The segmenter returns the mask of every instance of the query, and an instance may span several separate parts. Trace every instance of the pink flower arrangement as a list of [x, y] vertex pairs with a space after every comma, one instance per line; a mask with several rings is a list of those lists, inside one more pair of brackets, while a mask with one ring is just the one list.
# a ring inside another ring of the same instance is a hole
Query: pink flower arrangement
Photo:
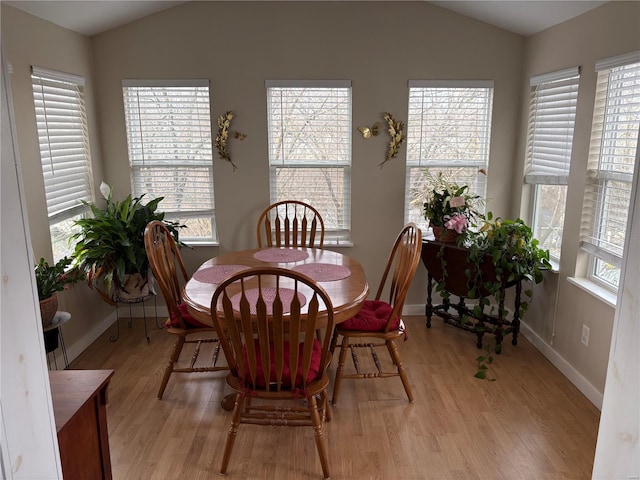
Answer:
[[474, 219], [480, 217], [475, 205], [482, 203], [480, 197], [469, 192], [469, 185], [461, 186], [447, 177], [441, 172], [434, 176], [426, 171], [425, 176], [425, 183], [426, 189], [419, 198], [424, 198], [423, 209], [423, 214], [431, 227], [442, 227], [460, 234], [465, 233]]
[[469, 220], [464, 214], [455, 213], [450, 216], [445, 216], [445, 220], [444, 227], [450, 230], [455, 230], [459, 234], [463, 233], [467, 228], [469, 224]]

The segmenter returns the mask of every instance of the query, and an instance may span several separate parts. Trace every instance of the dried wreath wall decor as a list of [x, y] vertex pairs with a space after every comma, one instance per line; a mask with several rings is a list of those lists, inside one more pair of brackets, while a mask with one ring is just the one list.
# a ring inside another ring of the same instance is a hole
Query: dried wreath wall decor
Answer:
[[386, 121], [387, 121], [388, 127], [387, 131], [391, 139], [390, 140], [388, 150], [384, 161], [379, 164], [380, 168], [388, 161], [396, 157], [399, 151], [400, 146], [404, 140], [404, 123], [400, 121], [396, 121], [390, 113], [385, 112], [383, 116]]
[[[218, 117], [217, 121], [218, 129], [218, 133], [215, 138], [214, 143], [218, 151], [220, 158], [229, 161], [233, 167], [234, 172], [237, 168], [231, 159], [230, 152], [227, 145], [227, 141], [229, 137], [229, 129], [231, 125], [231, 121], [235, 115], [230, 111], [228, 111]], [[234, 131], [234, 138], [241, 140], [245, 139], [246, 135], [236, 131]]]

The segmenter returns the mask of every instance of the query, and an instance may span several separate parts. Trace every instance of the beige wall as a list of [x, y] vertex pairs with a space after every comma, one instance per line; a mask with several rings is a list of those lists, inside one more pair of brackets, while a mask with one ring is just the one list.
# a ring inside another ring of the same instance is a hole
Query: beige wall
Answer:
[[[231, 109], [235, 114], [233, 127], [249, 136], [242, 142], [230, 142], [231, 154], [239, 170], [234, 172], [230, 164], [215, 157], [215, 196], [221, 252], [255, 246], [255, 225], [259, 214], [269, 201], [266, 98], [265, 79], [347, 79], [352, 81], [353, 114], [352, 199], [352, 236], [354, 247], [342, 250], [361, 261], [372, 284], [377, 284], [395, 236], [404, 223], [404, 146], [398, 158], [378, 169], [387, 149], [385, 136], [365, 141], [355, 127], [381, 120], [382, 112], [389, 111], [398, 119], [406, 121], [408, 92], [407, 83], [409, 79], [478, 79], [495, 81], [493, 128], [489, 174], [490, 208], [504, 215], [509, 208], [518, 105], [523, 41], [521, 37], [422, 2], [192, 2], [93, 37], [105, 176], [121, 194], [130, 189], [121, 84], [124, 78], [206, 78], [211, 80], [212, 117]], [[422, 266], [407, 303], [425, 304], [425, 271]], [[201, 260], [215, 252], [198, 250]]]
[[[517, 158], [522, 160], [525, 156], [529, 90], [528, 81], [531, 76], [571, 67], [581, 66], [581, 73], [563, 239], [559, 274], [552, 274], [551, 282], [535, 289], [541, 294], [528, 314], [526, 322], [553, 352], [564, 359], [602, 394], [608, 361], [614, 310], [601, 300], [567, 282], [567, 277], [584, 275], [584, 262], [576, 262], [580, 258], [579, 243], [579, 227], [585, 183], [596, 80], [594, 65], [597, 60], [626, 53], [640, 49], [640, 2], [610, 2], [585, 14], [526, 39], [522, 84], [521, 121]], [[515, 205], [523, 198], [521, 214], [527, 215], [528, 191], [522, 189], [523, 162], [519, 161], [513, 177]], [[590, 328], [589, 347], [580, 342], [583, 323]], [[554, 312], [556, 285], [559, 290], [557, 306]]]
[[[26, 203], [34, 260], [43, 257], [51, 261], [51, 245], [38, 140], [30, 75], [32, 65], [82, 76], [86, 79], [86, 101], [94, 183], [99, 184], [102, 177], [102, 166], [95, 105], [95, 93], [92, 74], [93, 62], [91, 40], [84, 36], [59, 27], [2, 4], [1, 9], [1, 29], [3, 54], [12, 71], [10, 77], [19, 151], [26, 194]], [[89, 332], [96, 332], [107, 316], [114, 311], [100, 300], [96, 293], [92, 292], [83, 284], [77, 284], [69, 291], [58, 293], [59, 308], [72, 313], [72, 320], [64, 326], [64, 336], [68, 351], [79, 353], [80, 347], [73, 348]]]

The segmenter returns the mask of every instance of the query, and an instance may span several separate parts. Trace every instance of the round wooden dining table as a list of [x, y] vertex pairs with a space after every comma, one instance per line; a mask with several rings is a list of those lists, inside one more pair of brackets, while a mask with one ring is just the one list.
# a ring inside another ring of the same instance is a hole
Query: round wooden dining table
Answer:
[[319, 248], [264, 248], [232, 252], [209, 259], [202, 264], [185, 285], [183, 296], [183, 300], [192, 316], [204, 324], [213, 326], [210, 309], [211, 299], [218, 284], [231, 275], [247, 268], [272, 266], [293, 270], [306, 275], [321, 285], [330, 297], [334, 312], [334, 323], [340, 323], [352, 317], [359, 311], [368, 295], [369, 287], [362, 267], [358, 261], [344, 254]]

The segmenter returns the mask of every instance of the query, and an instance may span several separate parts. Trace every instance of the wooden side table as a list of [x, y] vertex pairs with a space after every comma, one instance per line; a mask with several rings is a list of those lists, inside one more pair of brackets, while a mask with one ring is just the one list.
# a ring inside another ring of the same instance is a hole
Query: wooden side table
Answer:
[[[475, 333], [477, 338], [476, 347], [482, 348], [483, 333], [491, 333], [495, 336], [496, 346], [496, 353], [500, 353], [500, 346], [505, 335], [512, 334], [512, 345], [516, 346], [521, 322], [519, 317], [521, 297], [522, 279], [517, 279], [509, 282], [503, 281], [496, 315], [484, 312], [479, 315], [466, 304], [467, 294], [470, 288], [469, 278], [475, 278], [475, 265], [469, 262], [466, 249], [459, 247], [455, 244], [427, 240], [423, 242], [421, 256], [428, 273], [427, 284], [427, 302], [425, 306], [426, 326], [430, 329], [432, 316], [437, 315], [447, 324]], [[446, 293], [458, 297], [458, 302], [452, 302], [448, 296], [443, 296], [441, 304], [434, 305], [432, 296], [433, 284], [444, 281]], [[482, 283], [496, 281], [496, 273], [491, 258], [486, 258], [481, 265]], [[505, 290], [515, 286], [514, 308], [510, 316], [506, 315], [505, 302]], [[486, 297], [490, 294], [480, 285], [476, 286], [480, 297]], [[446, 265], [446, 275], [442, 265]]]
[[58, 369], [57, 360], [55, 353], [55, 349], [60, 348], [63, 355], [65, 369], [70, 368], [63, 336], [61, 326], [66, 323], [71, 319], [71, 315], [69, 312], [61, 311], [57, 311], [51, 324], [43, 328], [44, 340], [47, 357], [47, 363], [50, 370], [51, 368], [51, 363], [49, 353], [53, 354], [53, 360], [56, 370]]
[[49, 372], [50, 385], [63, 475], [65, 480], [108, 480], [112, 479], [106, 411], [108, 385], [114, 370], [65, 370]]

